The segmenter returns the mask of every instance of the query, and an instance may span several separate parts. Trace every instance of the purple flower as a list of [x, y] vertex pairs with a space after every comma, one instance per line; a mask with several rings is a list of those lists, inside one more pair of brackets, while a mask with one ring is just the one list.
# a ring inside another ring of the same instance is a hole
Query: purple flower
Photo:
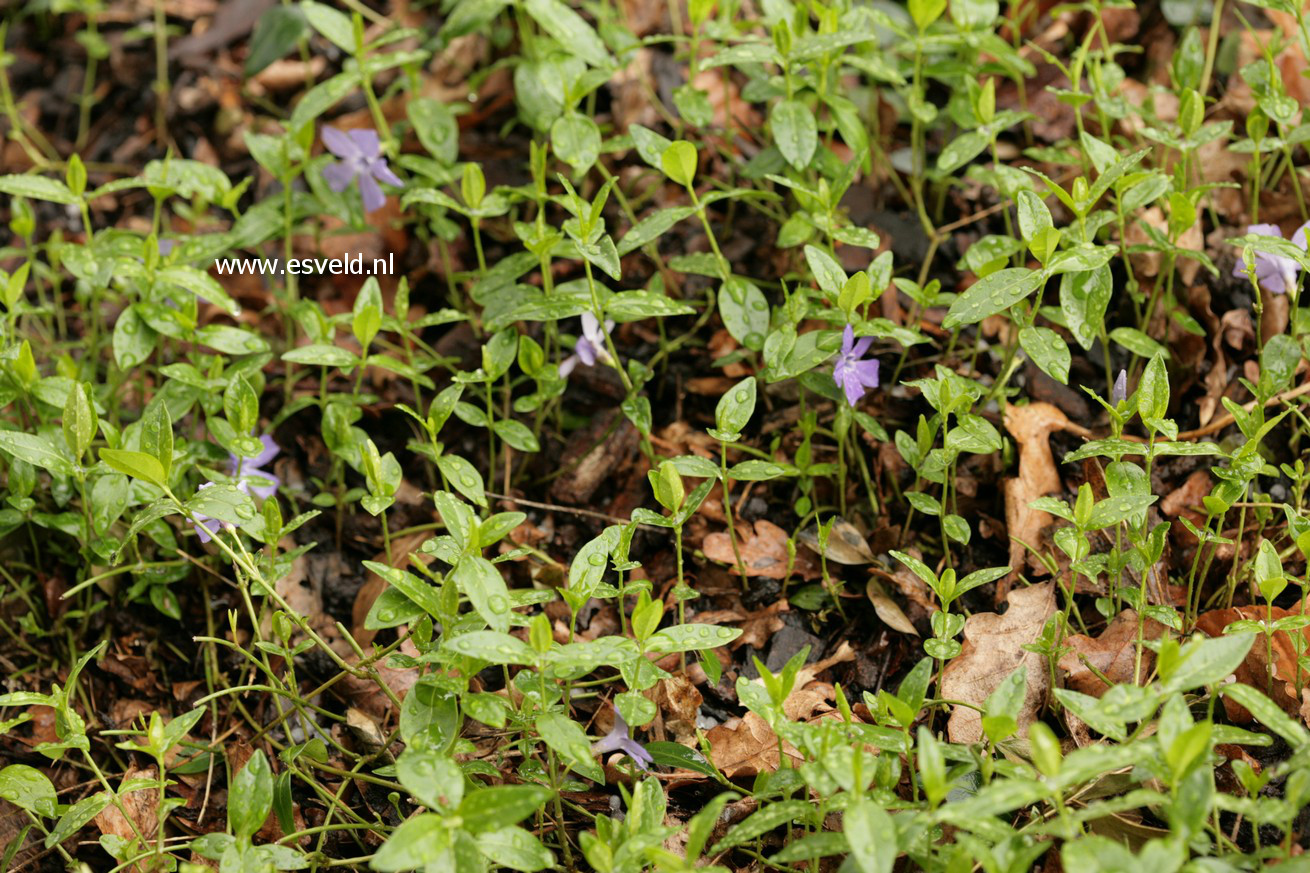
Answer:
[[833, 371], [833, 379], [838, 388], [843, 390], [849, 405], [853, 408], [868, 388], [876, 388], [879, 384], [879, 362], [875, 360], [861, 360], [873, 342], [873, 337], [864, 337], [856, 342], [851, 325], [847, 325], [844, 330], [842, 346]]
[[561, 377], [567, 377], [580, 362], [589, 367], [594, 365], [598, 359], [610, 364], [612, 359], [606, 348], [606, 337], [609, 331], [613, 329], [615, 323], [611, 320], [606, 320], [603, 328], [594, 314], [589, 311], [581, 314], [582, 326], [582, 336], [577, 339], [574, 348], [574, 353], [560, 363], [559, 372]]
[[160, 256], [165, 257], [169, 255], [178, 244], [176, 240], [164, 238], [157, 239], [157, 250]]
[[1125, 369], [1121, 369], [1114, 383], [1111, 394], [1111, 401], [1116, 406], [1123, 403], [1127, 400], [1127, 375]]
[[322, 140], [330, 151], [341, 160], [324, 168], [322, 175], [334, 192], [342, 192], [357, 178], [365, 212], [371, 212], [383, 206], [386, 198], [377, 183], [381, 182], [400, 187], [404, 183], [389, 169], [386, 159], [382, 157], [380, 141], [377, 133], [372, 130], [352, 130], [345, 132], [330, 126], [323, 126], [321, 134]]
[[[1263, 288], [1273, 294], [1283, 294], [1295, 287], [1300, 265], [1293, 259], [1270, 253], [1255, 251], [1254, 255], [1256, 279]], [[1257, 224], [1248, 226], [1246, 233], [1267, 236], [1282, 237], [1281, 229], [1275, 224]], [[1309, 222], [1300, 227], [1293, 235], [1292, 242], [1302, 249], [1307, 249], [1307, 230], [1310, 226]], [[1243, 278], [1247, 276], [1244, 259], [1240, 258], [1232, 271], [1235, 277]]]
[[614, 725], [607, 735], [592, 745], [591, 753], [602, 755], [617, 751], [625, 752], [642, 770], [649, 770], [654, 761], [651, 755], [642, 744], [630, 737], [628, 726], [618, 710], [613, 708]]
[[[233, 478], [238, 489], [244, 493], [266, 500], [272, 496], [280, 485], [280, 478], [262, 468], [273, 460], [280, 452], [280, 448], [269, 435], [259, 437], [263, 448], [256, 457], [246, 460], [230, 453], [227, 470], [228, 475]], [[194, 526], [201, 542], [206, 544], [216, 535], [223, 523], [219, 520], [208, 516], [198, 515]], [[203, 483], [199, 490], [210, 487], [215, 483]]]

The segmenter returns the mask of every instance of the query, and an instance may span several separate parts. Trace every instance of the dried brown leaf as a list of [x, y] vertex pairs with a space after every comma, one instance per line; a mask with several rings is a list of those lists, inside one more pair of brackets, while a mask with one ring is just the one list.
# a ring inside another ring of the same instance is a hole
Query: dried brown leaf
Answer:
[[[1049, 678], [1044, 657], [1022, 647], [1035, 641], [1056, 608], [1053, 582], [1013, 590], [1008, 596], [1009, 608], [1004, 614], [988, 613], [975, 614], [965, 621], [963, 651], [943, 669], [940, 685], [942, 697], [980, 705], [1013, 672], [1022, 665], [1027, 666], [1027, 691], [1017, 719], [1020, 732], [1033, 720], [1049, 689]], [[981, 715], [970, 707], [956, 706], [946, 726], [951, 742], [972, 743], [982, 738]]]
[[[1138, 615], [1133, 609], [1126, 609], [1114, 618], [1099, 636], [1073, 635], [1064, 642], [1071, 650], [1061, 657], [1058, 666], [1067, 674], [1066, 687], [1084, 694], [1100, 697], [1109, 688], [1096, 673], [1098, 672], [1115, 684], [1130, 683], [1149, 676], [1154, 660], [1154, 653], [1144, 647], [1139, 673], [1137, 667]], [[1158, 639], [1165, 627], [1150, 619], [1145, 619], [1142, 629], [1144, 640]]]

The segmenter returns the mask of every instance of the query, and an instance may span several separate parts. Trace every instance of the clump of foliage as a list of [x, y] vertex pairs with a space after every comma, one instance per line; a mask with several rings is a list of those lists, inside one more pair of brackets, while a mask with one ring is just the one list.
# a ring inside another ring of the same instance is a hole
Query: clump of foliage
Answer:
[[[694, 870], [1199, 870], [1301, 869], [1308, 802], [1306, 415], [1307, 318], [1299, 310], [1310, 218], [1301, 186], [1310, 128], [1302, 114], [1310, 22], [1290, 1], [1044, 6], [993, 1], [691, 0], [649, 10], [612, 0], [451, 0], [387, 16], [359, 1], [278, 3], [217, 44], [178, 33], [185, 13], [157, 0], [146, 19], [96, 0], [18, 8], [0, 30], [0, 106], [12, 171], [0, 176], [9, 236], [0, 254], [1, 659], [11, 674], [0, 700], [0, 868], [20, 870]], [[69, 33], [80, 46], [80, 91], [58, 119], [25, 97]], [[119, 110], [125, 55], [155, 65], [144, 141]], [[397, 273], [364, 277], [289, 269], [353, 247], [388, 252]], [[202, 128], [186, 112], [200, 82], [228, 90]], [[183, 66], [173, 47], [242, 62], [242, 75]], [[1116, 41], [1127, 20], [1166, 42], [1163, 54]], [[113, 156], [130, 134], [145, 159], [128, 166]], [[224, 156], [196, 131], [223, 124]]]

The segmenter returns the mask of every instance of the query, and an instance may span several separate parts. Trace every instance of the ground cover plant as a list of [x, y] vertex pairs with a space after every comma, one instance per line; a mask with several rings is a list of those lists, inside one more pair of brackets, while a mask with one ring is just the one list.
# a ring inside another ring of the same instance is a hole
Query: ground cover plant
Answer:
[[0, 484], [0, 869], [8, 871], [817, 871], [1209, 871], [1305, 868], [1310, 782], [1307, 453], [1310, 317], [1298, 307], [1307, 269], [1310, 20], [1295, 0], [1168, 0], [1146, 3], [967, 0], [583, 0], [344, 0], [15, 0], [0, 23]]

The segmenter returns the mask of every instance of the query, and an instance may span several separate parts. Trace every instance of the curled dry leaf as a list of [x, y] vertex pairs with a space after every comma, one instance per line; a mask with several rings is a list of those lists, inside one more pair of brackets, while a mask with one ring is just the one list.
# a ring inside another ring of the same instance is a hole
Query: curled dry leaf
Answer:
[[812, 525], [798, 534], [798, 540], [809, 549], [831, 561], [846, 565], [862, 565], [874, 563], [876, 559], [865, 538], [854, 525], [839, 517], [833, 523], [825, 548], [821, 547], [818, 528]]
[[1006, 520], [1010, 543], [1009, 564], [1015, 570], [1001, 583], [1005, 590], [1021, 572], [1028, 552], [1024, 544], [1036, 546], [1041, 533], [1054, 520], [1050, 514], [1032, 509], [1028, 506], [1033, 500], [1064, 489], [1048, 440], [1051, 433], [1069, 428], [1070, 422], [1056, 406], [1046, 403], [1033, 403], [1026, 406], [1010, 406], [1006, 412], [1005, 427], [1019, 444], [1019, 476], [1004, 481]]
[[[798, 540], [809, 549], [830, 561], [846, 565], [864, 565], [876, 563], [876, 559], [866, 539], [854, 525], [839, 517], [833, 523], [826, 543], [821, 543], [817, 526], [807, 528], [798, 535]], [[902, 609], [891, 597], [878, 579], [871, 577], [866, 586], [866, 593], [878, 616], [887, 626], [897, 631], [917, 636], [918, 632]]]
[[[1139, 682], [1149, 676], [1154, 663], [1154, 654], [1149, 648], [1143, 647], [1139, 673], [1137, 661], [1138, 615], [1133, 609], [1126, 609], [1114, 618], [1099, 636], [1073, 635], [1064, 642], [1071, 650], [1061, 657], [1058, 665], [1066, 674], [1066, 688], [1098, 698], [1109, 689], [1101, 675], [1115, 684]], [[1163, 625], [1148, 618], [1142, 625], [1143, 638], [1149, 640], [1159, 638], [1164, 629]]]
[[[755, 775], [762, 772], [772, 772], [777, 770], [780, 762], [779, 743], [777, 736], [764, 720], [753, 712], [747, 712], [742, 719], [729, 721], [714, 727], [707, 734], [712, 764], [730, 778]], [[792, 761], [791, 766], [798, 766], [804, 760], [795, 748], [784, 742], [783, 749]]]
[[[133, 767], [126, 772], [120, 784], [120, 799], [122, 803], [122, 810], [116, 805], [110, 804], [95, 817], [94, 821], [102, 835], [117, 837], [128, 842], [137, 839], [138, 831], [149, 840], [158, 829], [158, 818], [156, 805], [157, 795], [148, 785], [142, 789], [122, 793], [122, 787], [137, 779], [153, 781], [157, 779], [156, 770], [152, 767], [141, 769]], [[126, 868], [130, 873], [141, 873], [156, 869], [153, 863], [141, 862]], [[130, 822], [123, 810], [130, 816]]]
[[[1238, 682], [1249, 685], [1268, 694], [1270, 698], [1288, 713], [1310, 719], [1310, 704], [1305, 703], [1296, 690], [1297, 659], [1289, 631], [1276, 631], [1271, 638], [1273, 682], [1270, 682], [1270, 647], [1266, 646], [1262, 637], [1251, 648], [1246, 658], [1235, 673]], [[1253, 605], [1205, 612], [1197, 618], [1196, 628], [1211, 636], [1220, 636], [1228, 625], [1239, 620], [1263, 621], [1270, 617], [1275, 621], [1300, 611], [1274, 607], [1271, 613], [1262, 606]], [[1224, 698], [1225, 709], [1232, 720], [1244, 723], [1251, 721], [1251, 715], [1247, 710], [1228, 698]], [[1300, 631], [1310, 639], [1310, 627]]]
[[[784, 529], [766, 520], [755, 521], [753, 532], [746, 533], [744, 525], [738, 527], [738, 547], [748, 576], [782, 579], [788, 575], [787, 533]], [[717, 532], [706, 535], [701, 548], [707, 557], [736, 568], [736, 557], [729, 534], [725, 532]], [[798, 552], [791, 572], [804, 579], [817, 578], [818, 570], [811, 556], [806, 552]]]
[[882, 583], [875, 578], [869, 578], [866, 588], [866, 594], [873, 605], [876, 613], [881, 621], [892, 629], [900, 632], [918, 636], [918, 632], [912, 623], [898, 604], [890, 597]]
[[[711, 729], [707, 734], [712, 762], [729, 777], [754, 775], [760, 772], [776, 771], [780, 761], [778, 737], [763, 719], [749, 711], [742, 719], [726, 722]], [[855, 654], [849, 643], [844, 640], [833, 655], [804, 667], [798, 672], [793, 690], [783, 704], [786, 717], [793, 721], [805, 721], [832, 711], [828, 703], [834, 696], [834, 687], [829, 683], [815, 680], [817, 676], [836, 664], [854, 660]], [[783, 750], [796, 766], [804, 759], [791, 744], [783, 743]]]
[[[1013, 590], [1008, 596], [1009, 609], [1003, 614], [981, 613], [969, 617], [965, 624], [962, 652], [943, 669], [940, 685], [942, 697], [980, 705], [1002, 682], [1021, 665], [1027, 666], [1027, 690], [1017, 718], [1020, 734], [1032, 722], [1048, 691], [1049, 677], [1044, 657], [1022, 647], [1035, 641], [1056, 609], [1053, 582]], [[980, 712], [972, 708], [956, 706], [946, 726], [950, 742], [975, 743], [983, 737]]]

